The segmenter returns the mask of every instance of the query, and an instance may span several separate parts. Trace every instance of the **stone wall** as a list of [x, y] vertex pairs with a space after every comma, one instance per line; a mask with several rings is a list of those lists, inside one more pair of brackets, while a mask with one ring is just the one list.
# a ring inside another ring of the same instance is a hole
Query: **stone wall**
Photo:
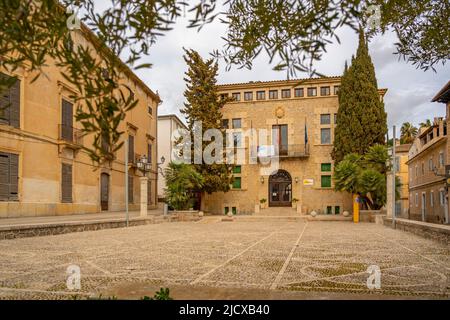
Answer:
[[376, 221], [376, 216], [380, 215], [385, 214], [385, 212], [381, 210], [360, 210], [359, 219], [360, 222], [366, 222], [375, 223]]
[[[418, 235], [422, 237], [440, 242], [446, 245], [450, 245], [450, 226], [411, 220], [401, 219], [396, 218], [395, 223], [395, 228], [401, 230], [409, 232]], [[384, 225], [387, 226], [392, 227], [392, 218], [384, 218]]]
[[[71, 222], [63, 223], [56, 223], [37, 225], [24, 225], [16, 226], [0, 227], [0, 240], [19, 238], [41, 236], [55, 235], [75, 232], [92, 231], [115, 228], [121, 228], [126, 227], [126, 223], [125, 219], [113, 219], [115, 220], [103, 221]], [[129, 227], [149, 224], [153, 224], [167, 222], [196, 221], [200, 220], [201, 218], [194, 214], [179, 214], [175, 213], [167, 216], [159, 216], [143, 218], [134, 218], [129, 220]]]

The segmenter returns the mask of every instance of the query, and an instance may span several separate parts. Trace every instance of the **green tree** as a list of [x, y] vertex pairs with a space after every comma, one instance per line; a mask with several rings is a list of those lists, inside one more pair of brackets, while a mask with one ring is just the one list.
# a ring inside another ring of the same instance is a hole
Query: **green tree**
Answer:
[[413, 124], [409, 122], [406, 122], [402, 124], [401, 130], [400, 143], [403, 144], [409, 144], [413, 142], [418, 132], [418, 129]]
[[[368, 149], [367, 153], [362, 156], [355, 153], [348, 154], [344, 158], [335, 168], [334, 177], [335, 189], [338, 191], [348, 192], [352, 194], [356, 194], [364, 200], [364, 206], [371, 209], [377, 210], [382, 208], [387, 203], [386, 190], [387, 186], [386, 173], [391, 169], [387, 165], [389, 158], [386, 145], [374, 145]], [[396, 199], [400, 199], [400, 190], [401, 184], [398, 178], [396, 180]]]
[[[306, 72], [311, 75], [317, 74], [314, 68], [315, 62], [319, 61], [330, 43], [340, 41], [336, 33], [340, 26], [349, 26], [357, 30], [358, 25], [366, 25], [370, 14], [369, 5], [381, 5], [381, 26], [371, 29], [371, 34], [393, 30], [397, 33], [396, 53], [418, 67], [426, 70], [440, 63], [445, 64], [450, 56], [449, 15], [450, 9], [448, 0], [346, 0], [326, 1], [320, 0], [298, 1], [224, 0], [221, 9], [218, 0], [198, 0], [194, 1], [170, 0], [143, 1], [139, 0], [118, 1], [74, 0], [2, 0], [0, 4], [0, 68], [12, 71], [20, 69], [28, 73], [35, 79], [45, 73], [45, 66], [54, 64], [61, 67], [64, 78], [79, 91], [72, 97], [77, 103], [76, 119], [81, 123], [85, 134], [94, 136], [94, 145], [84, 147], [94, 161], [101, 162], [113, 159], [115, 151], [121, 147], [118, 126], [124, 118], [125, 113], [137, 104], [128, 88], [119, 84], [123, 70], [127, 68], [149, 68], [151, 64], [141, 63], [141, 57], [148, 56], [151, 47], [159, 37], [170, 31], [178, 18], [186, 14], [189, 20], [188, 28], [200, 28], [218, 18], [228, 27], [223, 50], [216, 50], [213, 54], [223, 58], [229, 68], [234, 65], [251, 68], [253, 60], [262, 52], [266, 52], [275, 70], [287, 70], [289, 76], [299, 72]], [[68, 29], [67, 23], [72, 14], [67, 12], [66, 8], [73, 5], [80, 7], [81, 30], [90, 40], [94, 39], [95, 50], [72, 40], [79, 37], [80, 31]], [[10, 85], [0, 79], [0, 91]], [[96, 52], [101, 54], [103, 61], [98, 60]], [[117, 57], [125, 59], [123, 65]]]
[[202, 187], [204, 183], [203, 177], [198, 173], [193, 165], [181, 163], [179, 164], [171, 162], [165, 170], [165, 176], [166, 184], [165, 195], [167, 203], [176, 210], [186, 210], [192, 207], [195, 191]]
[[362, 155], [372, 146], [376, 144], [385, 144], [385, 136], [387, 132], [387, 116], [384, 108], [384, 104], [380, 99], [374, 67], [369, 53], [367, 43], [365, 39], [364, 32], [360, 29], [359, 44], [356, 56], [352, 60], [350, 67], [345, 70], [342, 78], [341, 85], [338, 95], [339, 105], [332, 156], [337, 164], [349, 153], [356, 153]]
[[427, 128], [432, 126], [432, 123], [430, 119], [426, 119], [425, 121], [420, 123], [419, 126], [421, 128]]
[[[221, 127], [222, 114], [220, 110], [229, 99], [220, 99], [217, 92], [216, 79], [218, 72], [218, 63], [212, 58], [204, 61], [197, 51], [185, 49], [185, 53], [184, 58], [188, 66], [188, 70], [185, 74], [186, 89], [184, 93], [186, 101], [181, 112], [186, 116], [188, 128], [191, 135], [191, 141], [194, 141], [194, 135], [196, 130], [200, 130], [196, 125], [196, 122], [201, 122], [201, 128], [200, 136], [204, 137], [205, 132], [210, 129], [214, 129], [219, 130], [223, 139], [225, 136], [225, 132]], [[218, 163], [207, 164], [202, 156], [200, 163], [195, 163], [195, 154], [197, 153], [202, 155], [205, 149], [211, 142], [205, 142], [202, 138], [201, 145], [195, 146], [192, 143], [191, 163], [194, 163], [196, 170], [204, 177], [204, 184], [200, 191], [209, 193], [221, 191], [225, 192], [229, 191], [232, 181], [231, 166], [222, 161]], [[217, 152], [223, 152], [222, 156], [225, 160], [225, 153], [222, 149]]]

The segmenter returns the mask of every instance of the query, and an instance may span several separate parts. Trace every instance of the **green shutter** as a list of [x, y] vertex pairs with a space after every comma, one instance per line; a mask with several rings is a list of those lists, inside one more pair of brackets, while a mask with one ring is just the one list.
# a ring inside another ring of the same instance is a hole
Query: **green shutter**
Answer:
[[335, 206], [335, 213], [336, 215], [340, 214], [340, 206]]
[[234, 166], [233, 169], [233, 173], [238, 174], [242, 173], [241, 172], [241, 167], [239, 164], [238, 166]]
[[330, 188], [331, 186], [331, 176], [327, 175], [323, 175], [325, 176], [321, 176], [321, 187], [324, 188]]
[[241, 177], [234, 177], [233, 180], [233, 189], [241, 189]]
[[331, 163], [322, 163], [321, 166], [321, 171], [324, 172], [331, 172]]

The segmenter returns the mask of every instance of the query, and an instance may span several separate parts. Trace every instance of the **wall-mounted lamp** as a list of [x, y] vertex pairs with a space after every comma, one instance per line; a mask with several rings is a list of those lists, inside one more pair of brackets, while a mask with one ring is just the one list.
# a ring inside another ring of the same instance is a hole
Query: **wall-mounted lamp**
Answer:
[[295, 183], [298, 183], [299, 182], [299, 178], [297, 177], [295, 177], [294, 181], [295, 179]]
[[264, 181], [264, 177], [262, 175], [260, 178], [260, 181], [263, 185]]

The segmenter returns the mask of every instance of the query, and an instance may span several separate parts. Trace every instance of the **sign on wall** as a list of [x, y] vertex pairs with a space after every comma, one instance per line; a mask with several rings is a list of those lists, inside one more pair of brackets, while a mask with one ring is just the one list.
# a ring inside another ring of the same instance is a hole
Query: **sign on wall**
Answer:
[[303, 179], [303, 185], [308, 186], [313, 186], [314, 184], [314, 179]]

